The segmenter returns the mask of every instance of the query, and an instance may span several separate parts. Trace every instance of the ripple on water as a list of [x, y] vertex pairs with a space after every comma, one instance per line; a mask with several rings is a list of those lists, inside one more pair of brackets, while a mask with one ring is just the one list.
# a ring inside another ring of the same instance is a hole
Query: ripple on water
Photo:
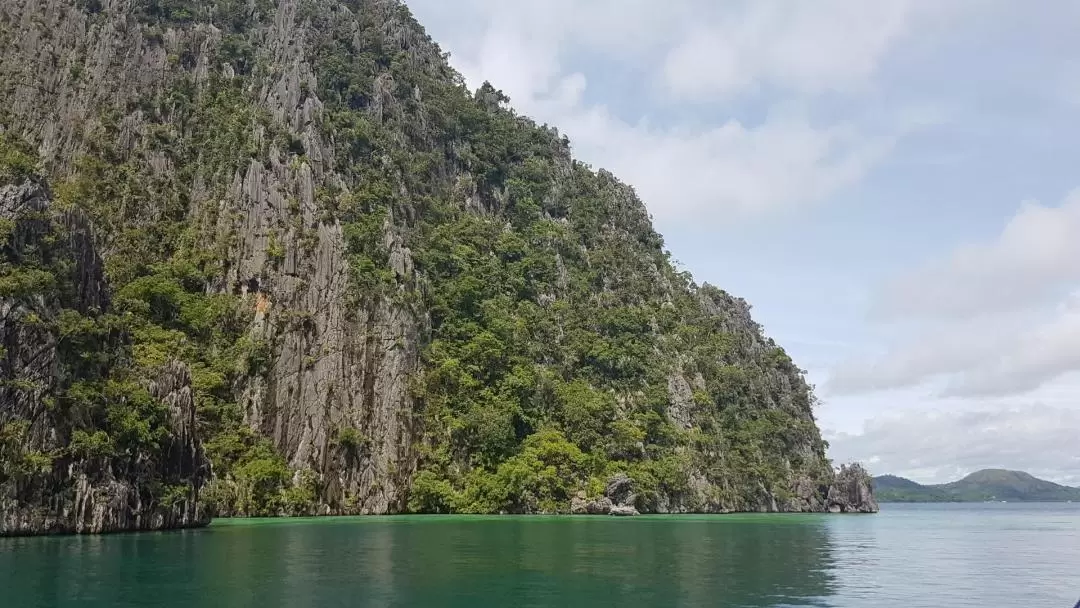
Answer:
[[4, 606], [35, 607], [189, 606], [270, 607], [275, 606], [444, 607], [617, 606], [625, 608], [661, 606], [895, 608], [997, 607], [1070, 608], [1080, 596], [1080, 505], [888, 505], [877, 516], [697, 516], [662, 518], [356, 518], [266, 522], [225, 522], [205, 530], [174, 533], [67, 538], [0, 539], [0, 585]]

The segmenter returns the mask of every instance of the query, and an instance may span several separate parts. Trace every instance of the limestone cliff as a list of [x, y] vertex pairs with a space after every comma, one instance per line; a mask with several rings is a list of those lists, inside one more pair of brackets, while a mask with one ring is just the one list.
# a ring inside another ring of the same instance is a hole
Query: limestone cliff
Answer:
[[612, 474], [627, 473], [636, 481], [635, 505], [641, 511], [828, 510], [833, 473], [812, 415], [813, 397], [799, 369], [754, 323], [745, 302], [676, 271], [633, 189], [572, 159], [566, 138], [513, 113], [503, 95], [489, 84], [471, 93], [400, 1], [392, 0], [1, 0], [0, 5], [0, 128], [9, 142], [30, 142], [63, 207], [83, 214], [102, 262], [102, 290], [113, 293], [137, 375], [145, 381], [176, 358], [190, 369], [192, 402], [215, 474], [203, 497], [218, 514], [568, 511], [577, 492], [598, 496]]
[[[158, 377], [142, 386], [125, 381], [128, 370], [118, 358], [95, 352], [100, 347], [123, 353], [125, 338], [111, 333], [100, 320], [109, 307], [109, 294], [90, 228], [79, 212], [57, 213], [50, 208], [48, 191], [40, 184], [28, 179], [19, 185], [0, 188], [0, 222], [6, 234], [2, 253], [3, 281], [0, 285], [0, 444], [0, 535], [157, 529], [205, 525], [210, 518], [199, 502], [199, 491], [210, 475], [198, 436], [189, 373], [184, 365], [173, 360], [160, 369]], [[96, 390], [113, 393], [104, 398], [120, 402], [127, 413], [146, 417], [136, 421], [105, 421], [123, 410], [103, 404], [96, 398], [78, 399]], [[128, 443], [124, 453], [112, 449], [124, 432], [162, 432], [154, 441]], [[115, 436], [101, 433], [102, 427], [110, 428]]]

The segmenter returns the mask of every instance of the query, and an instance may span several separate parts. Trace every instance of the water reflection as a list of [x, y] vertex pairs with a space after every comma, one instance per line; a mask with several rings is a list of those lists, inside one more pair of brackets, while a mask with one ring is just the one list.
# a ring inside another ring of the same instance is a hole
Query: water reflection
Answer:
[[665, 528], [671, 537], [667, 545], [674, 547], [678, 561], [671, 565], [671, 575], [678, 578], [681, 602], [677, 605], [690, 606], [725, 605], [738, 606], [823, 605], [824, 600], [833, 591], [833, 544], [828, 527], [818, 518], [807, 521], [716, 526], [705, 523]]
[[833, 588], [830, 571], [832, 547], [827, 526], [817, 519], [644, 519], [640, 520], [512, 518], [471, 520], [427, 519], [394, 520], [329, 520], [313, 523], [215, 527], [208, 530], [159, 534], [0, 540], [0, 586], [13, 591], [21, 606], [180, 606], [213, 605], [260, 608], [272, 606], [450, 606], [744, 606], [819, 605]]
[[375, 518], [216, 526], [200, 531], [113, 536], [0, 539], [0, 606], [24, 608], [143, 606], [269, 608], [280, 606], [419, 607], [570, 607], [706, 606], [755, 608], [801, 606], [916, 608], [1003, 606], [1072, 606], [1080, 583], [1080, 508], [1026, 506], [1006, 509], [980, 506], [890, 509], [875, 517], [753, 516], [617, 519], [465, 518]]

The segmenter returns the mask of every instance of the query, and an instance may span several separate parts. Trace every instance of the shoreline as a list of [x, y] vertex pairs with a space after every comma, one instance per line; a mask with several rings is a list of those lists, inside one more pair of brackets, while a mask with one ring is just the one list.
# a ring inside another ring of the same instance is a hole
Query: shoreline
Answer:
[[41, 537], [89, 537], [131, 534], [164, 533], [194, 531], [213, 528], [220, 529], [285, 525], [353, 523], [442, 523], [472, 521], [578, 521], [585, 522], [630, 520], [655, 522], [668, 520], [691, 521], [723, 521], [727, 522], [772, 520], [776, 521], [818, 518], [841, 515], [873, 515], [877, 513], [787, 512], [769, 512], [737, 511], [733, 512], [648, 513], [627, 517], [607, 515], [547, 514], [457, 514], [411, 513], [351, 515], [276, 516], [264, 517], [222, 517], [214, 518], [205, 523], [183, 526], [162, 528], [118, 529], [95, 532], [55, 531], [33, 533], [1, 534], [0, 540], [7, 539]]

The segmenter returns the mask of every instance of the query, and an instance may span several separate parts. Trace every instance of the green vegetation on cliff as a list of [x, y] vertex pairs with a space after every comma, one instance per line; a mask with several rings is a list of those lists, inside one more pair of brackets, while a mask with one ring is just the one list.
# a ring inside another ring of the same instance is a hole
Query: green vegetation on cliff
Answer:
[[[55, 297], [48, 321], [72, 364], [42, 398], [58, 402], [66, 430], [41, 458], [75, 454], [116, 463], [159, 438], [161, 403], [141, 397], [159, 369], [175, 359], [189, 368], [200, 433], [215, 477], [201, 495], [223, 513], [259, 515], [328, 512], [566, 512], [573, 495], [597, 496], [609, 476], [626, 472], [636, 481], [637, 507], [647, 511], [825, 510], [833, 475], [812, 412], [814, 397], [795, 363], [751, 321], [747, 304], [676, 269], [632, 188], [571, 158], [567, 139], [512, 112], [504, 95], [488, 83], [471, 93], [401, 3], [390, 0], [285, 0], [278, 2], [155, 0], [138, 2], [130, 14], [72, 1], [57, 18], [72, 25], [56, 37], [77, 58], [79, 45], [113, 33], [102, 24], [129, 23], [131, 32], [115, 48], [146, 45], [150, 64], [127, 65], [130, 88], [116, 92], [92, 64], [71, 86], [110, 102], [76, 121], [80, 107], [55, 109], [64, 139], [36, 130], [39, 94], [11, 88], [12, 108], [0, 116], [0, 178], [15, 186], [40, 170], [52, 186], [51, 221], [73, 212], [87, 218], [103, 262], [108, 305], [87, 311]], [[59, 268], [10, 256], [4, 262], [1, 298], [36, 297], [78, 284]], [[14, 53], [0, 75], [31, 78]], [[19, 420], [0, 417], [6, 437], [18, 431]], [[10, 390], [30, 390], [12, 368]], [[48, 140], [50, 154], [37, 163], [33, 150]], [[11, 464], [33, 472], [37, 456]]]

